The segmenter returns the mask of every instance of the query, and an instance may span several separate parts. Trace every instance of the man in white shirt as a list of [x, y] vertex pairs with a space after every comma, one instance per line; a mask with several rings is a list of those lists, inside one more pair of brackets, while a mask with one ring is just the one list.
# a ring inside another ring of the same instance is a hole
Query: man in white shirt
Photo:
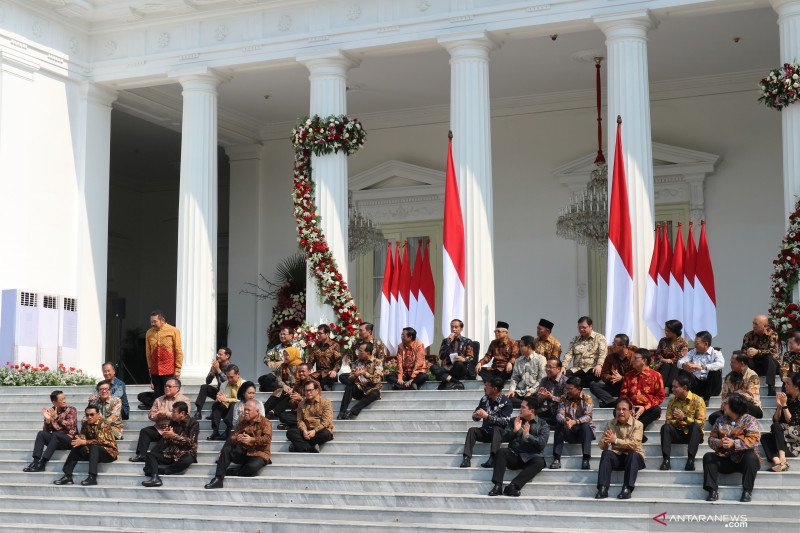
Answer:
[[710, 333], [706, 331], [697, 332], [695, 340], [695, 348], [690, 351], [678, 361], [678, 368], [693, 375], [695, 381], [690, 388], [691, 392], [701, 396], [707, 405], [711, 396], [719, 395], [722, 387], [722, 376], [721, 371], [725, 364], [723, 354], [718, 350], [711, 347], [712, 337]]
[[545, 357], [535, 352], [534, 347], [536, 340], [531, 336], [525, 335], [520, 340], [520, 354], [513, 367], [509, 391], [507, 395], [515, 408], [519, 408], [524, 397], [534, 394], [538, 391], [540, 382], [546, 375], [545, 371], [546, 361]]

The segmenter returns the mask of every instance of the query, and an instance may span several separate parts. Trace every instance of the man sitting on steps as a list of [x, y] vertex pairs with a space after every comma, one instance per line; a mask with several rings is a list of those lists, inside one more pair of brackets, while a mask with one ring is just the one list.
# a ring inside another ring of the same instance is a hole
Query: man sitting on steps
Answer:
[[581, 381], [578, 376], [568, 377], [565, 392], [565, 398], [560, 405], [556, 418], [556, 422], [553, 451], [553, 461], [549, 469], [557, 469], [561, 468], [560, 460], [565, 442], [572, 443], [580, 443], [582, 447], [582, 464], [581, 469], [586, 470], [590, 469], [591, 442], [595, 437], [595, 427], [593, 421], [593, 400], [589, 394], [582, 392]]
[[84, 486], [97, 485], [98, 463], [109, 463], [115, 461], [118, 456], [117, 444], [110, 426], [102, 417], [96, 406], [92, 404], [85, 408], [85, 418], [82, 424], [81, 430], [71, 442], [72, 449], [64, 464], [62, 477], [55, 481], [54, 485], [73, 485], [72, 472], [79, 461], [89, 461], [88, 477], [80, 483]]
[[186, 396], [181, 393], [181, 382], [176, 378], [171, 378], [166, 381], [164, 388], [165, 394], [155, 400], [149, 412], [148, 417], [155, 425], [145, 427], [140, 430], [135, 455], [128, 460], [132, 462], [144, 462], [146, 454], [151, 443], [161, 441], [163, 434], [170, 426], [172, 420], [173, 408], [176, 403], [181, 402], [188, 405], [190, 401]]
[[318, 446], [333, 439], [333, 408], [330, 401], [320, 395], [321, 387], [317, 381], [311, 381], [306, 384], [304, 391], [304, 398], [300, 403], [297, 409], [297, 427], [289, 428], [286, 435], [290, 443], [289, 452], [312, 453], [319, 453]]
[[[353, 365], [348, 377], [348, 383], [345, 389], [337, 419], [344, 420], [356, 418], [362, 410], [380, 398], [380, 391], [382, 384], [382, 369], [372, 355], [374, 344], [370, 342], [361, 342], [358, 347], [357, 358]], [[352, 397], [359, 401], [348, 411], [348, 408]]]
[[141, 483], [146, 487], [158, 487], [162, 485], [160, 475], [182, 474], [191, 464], [196, 462], [199, 427], [199, 423], [189, 416], [189, 408], [187, 402], [179, 401], [173, 405], [171, 413], [171, 421], [161, 434], [162, 439], [153, 449], [146, 454], [144, 472], [148, 479]]
[[475, 442], [491, 443], [490, 456], [488, 460], [480, 465], [485, 468], [492, 468], [495, 463], [495, 456], [501, 446], [503, 431], [509, 425], [513, 409], [511, 402], [502, 392], [504, 380], [501, 376], [492, 376], [484, 382], [484, 390], [485, 394], [481, 399], [477, 408], [471, 416], [474, 422], [482, 421], [481, 427], [473, 427], [468, 430], [465, 442], [462, 462], [459, 467], [464, 468], [470, 467]]
[[22, 471], [27, 472], [40, 472], [45, 470], [45, 466], [56, 450], [71, 450], [71, 443], [77, 432], [77, 413], [76, 408], [68, 405], [65, 394], [59, 390], [50, 393], [50, 399], [53, 407], [46, 407], [41, 410], [44, 421], [43, 429], [37, 433], [33, 453], [33, 461]]

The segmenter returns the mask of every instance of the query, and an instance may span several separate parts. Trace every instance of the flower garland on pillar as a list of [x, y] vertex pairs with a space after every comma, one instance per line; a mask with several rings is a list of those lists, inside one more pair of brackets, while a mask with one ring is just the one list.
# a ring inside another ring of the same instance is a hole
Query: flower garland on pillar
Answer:
[[771, 280], [771, 302], [769, 313], [772, 326], [782, 340], [788, 339], [794, 331], [800, 330], [800, 306], [792, 301], [793, 293], [800, 276], [800, 200], [797, 201], [794, 212], [789, 216], [789, 225], [785, 236], [782, 242], [777, 256], [773, 261], [774, 268]]
[[[366, 133], [358, 120], [341, 115], [323, 118], [316, 115], [303, 120], [292, 130], [291, 139], [295, 152], [293, 187], [292, 193], [299, 245], [303, 250], [318, 291], [324, 302], [332, 307], [338, 322], [330, 324], [332, 337], [345, 349], [353, 345], [361, 319], [351, 293], [337, 265], [320, 225], [320, 220], [315, 202], [315, 187], [312, 177], [311, 154], [319, 156], [342, 152], [349, 156], [355, 153], [365, 142]], [[310, 346], [315, 343], [316, 325], [305, 323], [297, 329], [301, 345]]]

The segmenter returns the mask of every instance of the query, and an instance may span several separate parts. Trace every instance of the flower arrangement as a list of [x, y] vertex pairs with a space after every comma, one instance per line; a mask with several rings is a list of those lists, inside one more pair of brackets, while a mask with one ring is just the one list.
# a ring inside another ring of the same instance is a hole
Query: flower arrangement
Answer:
[[68, 368], [61, 363], [56, 369], [51, 369], [43, 364], [35, 365], [22, 362], [17, 365], [7, 361], [4, 367], [0, 368], [0, 386], [58, 386], [81, 385], [94, 385], [98, 379], [83, 373], [82, 370], [72, 367]]
[[761, 94], [758, 100], [766, 105], [779, 111], [798, 100], [800, 89], [800, 65], [795, 64], [785, 63], [784, 65], [770, 71], [768, 75], [760, 81], [759, 86]]
[[794, 212], [789, 216], [789, 227], [779, 249], [777, 256], [773, 261], [773, 273], [771, 279], [771, 302], [769, 312], [770, 320], [773, 328], [782, 340], [786, 340], [796, 330], [800, 329], [800, 305], [791, 301], [800, 276], [800, 225], [800, 200], [797, 201]]
[[[295, 150], [293, 189], [292, 193], [299, 245], [304, 252], [307, 263], [323, 301], [332, 307], [337, 319], [336, 323], [330, 324], [332, 338], [344, 348], [350, 348], [355, 341], [355, 336], [361, 320], [351, 293], [339, 270], [320, 225], [320, 220], [315, 203], [314, 183], [312, 179], [311, 154], [318, 156], [341, 152], [351, 156], [365, 143], [366, 133], [358, 120], [341, 115], [323, 118], [316, 115], [302, 120], [291, 132], [291, 141]], [[316, 328], [303, 323], [298, 330], [298, 336], [304, 346], [314, 346]]]

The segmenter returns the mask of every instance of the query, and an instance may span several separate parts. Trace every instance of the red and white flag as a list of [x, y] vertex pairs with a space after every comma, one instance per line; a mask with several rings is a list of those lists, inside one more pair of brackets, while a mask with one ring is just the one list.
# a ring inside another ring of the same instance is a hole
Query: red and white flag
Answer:
[[402, 256], [398, 303], [397, 321], [398, 343], [400, 334], [404, 328], [409, 326], [409, 310], [410, 296], [411, 274], [411, 269], [408, 250], [408, 242], [403, 243], [403, 256]]
[[697, 249], [694, 241], [693, 228], [693, 223], [690, 221], [688, 233], [684, 266], [684, 308], [683, 329], [684, 337], [688, 339], [694, 339], [696, 331], [694, 329], [693, 319], [694, 313], [694, 289]]
[[669, 283], [672, 255], [671, 243], [669, 237], [667, 224], [665, 223], [662, 228], [662, 234], [661, 245], [659, 251], [659, 261], [657, 295], [657, 319], [662, 328], [666, 321], [670, 319], [668, 315], [669, 291]]
[[400, 336], [401, 330], [397, 330], [399, 306], [399, 291], [401, 270], [400, 253], [400, 242], [395, 242], [395, 254], [391, 287], [389, 337], [391, 340], [384, 339], [384, 342], [388, 344], [390, 342], [394, 352], [400, 343]]
[[712, 264], [706, 236], [705, 221], [702, 220], [700, 237], [696, 259], [694, 294], [693, 325], [695, 332], [707, 331], [714, 337], [717, 333], [717, 313], [714, 276]]
[[465, 263], [465, 232], [459, 193], [452, 153], [452, 132], [448, 142], [443, 232], [442, 334], [446, 337], [450, 334], [450, 322], [455, 319], [464, 320], [464, 303], [466, 272]]
[[672, 259], [670, 271], [669, 288], [669, 298], [667, 310], [668, 320], [680, 320], [683, 324], [684, 318], [684, 250], [682, 232], [682, 223], [678, 223], [678, 227]]
[[379, 333], [380, 337], [389, 350], [393, 352], [396, 347], [391, 336], [390, 330], [391, 318], [391, 288], [393, 272], [393, 264], [391, 243], [388, 243], [381, 295], [381, 304], [380, 308], [381, 312], [380, 319]]
[[417, 319], [419, 295], [420, 279], [422, 272], [422, 263], [423, 259], [422, 242], [420, 239], [415, 258], [414, 265], [411, 277], [409, 311], [408, 322], [411, 327], [418, 329]]
[[427, 347], [433, 343], [435, 323], [434, 319], [435, 311], [435, 286], [430, 261], [429, 242], [425, 248], [424, 259], [422, 260], [419, 292], [418, 296], [417, 323], [416, 327], [419, 340]]
[[643, 318], [648, 329], [656, 339], [660, 339], [663, 332], [663, 324], [659, 323], [657, 319], [657, 289], [658, 277], [659, 251], [661, 244], [661, 228], [659, 224], [655, 231], [655, 241], [651, 260], [645, 287], [645, 296], [643, 310]]
[[616, 334], [623, 333], [632, 338], [634, 333], [633, 294], [633, 268], [632, 235], [621, 135], [621, 119], [618, 115], [612, 186], [610, 202], [609, 219], [607, 291], [606, 320], [606, 336], [611, 340]]

